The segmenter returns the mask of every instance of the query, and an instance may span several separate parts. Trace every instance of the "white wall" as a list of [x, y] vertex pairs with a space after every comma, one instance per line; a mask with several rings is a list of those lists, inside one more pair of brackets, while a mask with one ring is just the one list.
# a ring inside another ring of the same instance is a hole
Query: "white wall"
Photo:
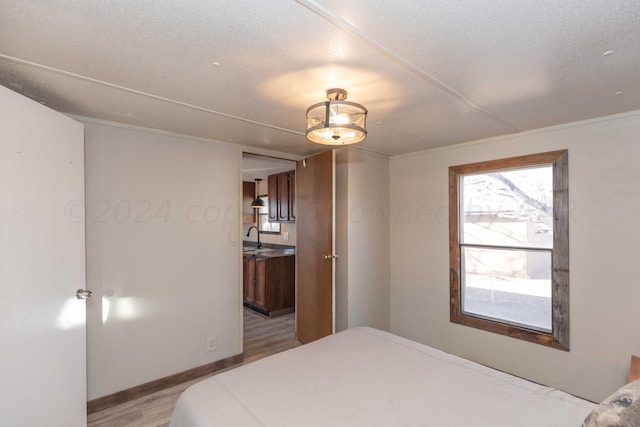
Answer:
[[336, 265], [336, 330], [362, 326], [369, 326], [384, 330], [389, 330], [389, 297], [390, 293], [389, 230], [388, 208], [389, 204], [389, 158], [357, 148], [336, 150], [336, 252], [339, 256]]
[[[93, 399], [153, 380], [240, 353], [242, 348], [240, 285], [240, 228], [239, 224], [241, 151], [237, 148], [168, 135], [86, 122], [86, 192], [87, 282], [95, 297], [88, 303], [88, 399]], [[205, 336], [217, 336], [217, 351], [205, 353]], [[230, 238], [236, 242], [236, 246], [230, 245]]]
[[[550, 385], [588, 399], [599, 401], [623, 384], [628, 373], [630, 354], [640, 354], [640, 285], [640, 263], [637, 259], [640, 230], [637, 217], [640, 207], [640, 113], [629, 114], [507, 137], [393, 158], [391, 162], [391, 197], [392, 209], [391, 232], [391, 330], [395, 333], [537, 382]], [[565, 148], [569, 150], [570, 246], [570, 304], [571, 352], [565, 352], [449, 322], [448, 166]]]

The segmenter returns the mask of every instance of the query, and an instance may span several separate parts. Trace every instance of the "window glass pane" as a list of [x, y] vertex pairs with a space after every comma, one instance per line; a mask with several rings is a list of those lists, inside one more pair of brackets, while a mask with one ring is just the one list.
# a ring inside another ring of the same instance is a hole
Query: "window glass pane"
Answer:
[[280, 233], [281, 229], [280, 227], [280, 223], [276, 222], [268, 222], [268, 214], [258, 214], [258, 226], [259, 230], [263, 232]]
[[553, 203], [553, 170], [551, 165], [547, 166], [461, 176], [461, 189], [461, 238], [463, 244], [482, 244], [504, 246], [553, 248], [553, 225], [552, 221]]
[[550, 332], [552, 328], [551, 281], [551, 251], [494, 249], [470, 247], [461, 247], [462, 265], [462, 311], [466, 314], [489, 318], [546, 332]]
[[268, 217], [268, 212], [269, 202], [267, 196], [259, 196], [265, 202], [265, 206], [258, 209], [258, 227], [261, 232], [270, 233], [281, 233], [281, 224], [278, 222], [269, 222]]
[[264, 200], [264, 206], [260, 208], [258, 208], [258, 214], [261, 214], [268, 215], [268, 211], [269, 203], [268, 196], [259, 196], [259, 197], [263, 202]]

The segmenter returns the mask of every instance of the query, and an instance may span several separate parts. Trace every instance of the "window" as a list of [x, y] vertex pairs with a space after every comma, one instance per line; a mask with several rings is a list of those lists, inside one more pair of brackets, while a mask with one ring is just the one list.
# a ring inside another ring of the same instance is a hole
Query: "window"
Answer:
[[450, 251], [450, 318], [453, 322], [569, 351], [569, 266], [568, 223], [568, 154], [565, 150], [457, 166], [449, 167]]
[[269, 205], [268, 196], [264, 195], [258, 197], [264, 201], [264, 207], [258, 209], [257, 216], [257, 220], [258, 228], [261, 233], [272, 234], [280, 234], [281, 230], [281, 226], [279, 222], [268, 222], [269, 214], [268, 209]]

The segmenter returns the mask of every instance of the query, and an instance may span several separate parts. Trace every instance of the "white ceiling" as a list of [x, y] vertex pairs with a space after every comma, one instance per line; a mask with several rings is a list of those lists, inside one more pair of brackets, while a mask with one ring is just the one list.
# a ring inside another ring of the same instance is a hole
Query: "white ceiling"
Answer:
[[369, 136], [360, 146], [378, 152], [393, 155], [640, 109], [640, 0], [317, 0], [190, 0], [181, 2], [166, 0], [5, 0], [0, 3], [0, 83], [62, 112], [236, 143], [300, 156], [326, 150], [304, 139], [306, 107], [324, 100], [326, 88], [341, 87], [349, 91], [349, 99], [367, 106]]

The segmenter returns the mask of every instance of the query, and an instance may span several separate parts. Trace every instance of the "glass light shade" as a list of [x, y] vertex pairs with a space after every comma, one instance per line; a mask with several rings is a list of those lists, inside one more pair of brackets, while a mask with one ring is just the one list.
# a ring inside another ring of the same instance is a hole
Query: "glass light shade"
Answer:
[[316, 143], [328, 145], [343, 145], [356, 143], [365, 139], [367, 134], [366, 129], [366, 121], [367, 111], [365, 107], [359, 104], [347, 101], [337, 101], [332, 100], [319, 103], [313, 105], [307, 109], [307, 130], [306, 135], [309, 140]]

